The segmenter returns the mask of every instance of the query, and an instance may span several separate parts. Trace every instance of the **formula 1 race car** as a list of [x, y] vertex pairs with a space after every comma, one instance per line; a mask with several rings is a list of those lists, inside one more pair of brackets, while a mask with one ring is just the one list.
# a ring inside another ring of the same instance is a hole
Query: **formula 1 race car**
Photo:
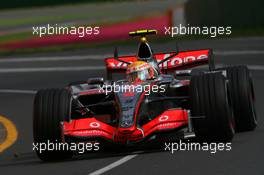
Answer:
[[[169, 53], [154, 54], [145, 36], [158, 33], [154, 30], [141, 30], [128, 33], [132, 37], [140, 37], [140, 42], [136, 56], [119, 56], [116, 48], [113, 57], [105, 59], [107, 75], [107, 81], [102, 78], [91, 78], [83, 82], [73, 82], [63, 89], [46, 89], [38, 91], [35, 97], [34, 104], [33, 125], [34, 143], [58, 142], [63, 143], [97, 142], [101, 145], [134, 145], [152, 142], [161, 142], [167, 139], [184, 139], [193, 137], [206, 142], [230, 142], [236, 132], [254, 130], [257, 124], [257, 120], [254, 103], [255, 99], [253, 83], [250, 72], [246, 66], [232, 66], [219, 68], [215, 67], [212, 49], [181, 51], [177, 50]], [[149, 63], [156, 74], [146, 79], [137, 86], [140, 90], [127, 91], [127, 87], [135, 87], [135, 83], [126, 78], [113, 81], [115, 74], [126, 74], [129, 66], [138, 61], [145, 65], [141, 62]], [[38, 158], [47, 161], [72, 157], [72, 152], [63, 150], [46, 150], [42, 152], [36, 150]], [[202, 65], [208, 65], [208, 69], [193, 69]]]

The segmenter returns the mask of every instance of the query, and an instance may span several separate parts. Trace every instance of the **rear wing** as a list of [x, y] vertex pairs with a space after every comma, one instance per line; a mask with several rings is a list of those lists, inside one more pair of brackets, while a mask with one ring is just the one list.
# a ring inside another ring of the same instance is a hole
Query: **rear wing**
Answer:
[[[203, 50], [181, 51], [177, 54], [175, 53], [177, 52], [164, 53], [160, 53], [154, 54], [154, 59], [156, 59], [158, 63], [159, 62], [170, 57], [172, 57], [171, 58], [158, 65], [161, 71], [161, 72], [166, 73], [173, 72], [176, 70], [187, 69], [207, 64], [209, 65], [209, 70], [213, 70], [215, 68], [214, 63], [212, 49], [205, 49]], [[120, 72], [121, 73], [125, 72], [128, 65], [126, 62], [132, 63], [133, 62], [137, 61], [137, 57], [135, 56], [122, 56], [118, 58], [119, 60], [116, 59], [112, 57], [113, 58], [106, 58], [105, 61], [106, 67], [108, 74], [111, 73], [116, 73]]]

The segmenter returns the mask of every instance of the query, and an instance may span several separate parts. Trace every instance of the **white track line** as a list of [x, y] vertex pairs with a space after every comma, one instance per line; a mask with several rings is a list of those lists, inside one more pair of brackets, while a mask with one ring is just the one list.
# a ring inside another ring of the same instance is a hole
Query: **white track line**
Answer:
[[103, 60], [104, 58], [111, 57], [111, 55], [85, 55], [83, 56], [78, 55], [74, 56], [64, 56], [48, 57], [41, 57], [23, 58], [6, 58], [0, 59], [0, 63], [5, 63], [22, 62], [36, 62], [53, 61], [74, 61], [91, 60]]
[[240, 55], [255, 55], [264, 54], [264, 50], [242, 50], [240, 51], [214, 51], [212, 52], [216, 55], [225, 56]]
[[0, 68], [0, 73], [19, 73], [36, 72], [56, 72], [73, 71], [79, 71], [96, 70], [104, 70], [105, 68], [105, 66], [77, 66], [73, 67], [43, 67], [25, 68]]
[[[251, 70], [263, 71], [264, 69], [264, 65], [245, 65]], [[225, 67], [229, 65], [221, 64], [217, 64], [216, 67]], [[202, 65], [204, 66], [202, 67], [208, 67], [206, 66]]]
[[90, 175], [99, 175], [104, 173], [116, 167], [121, 165], [122, 164], [123, 164], [128, 161], [136, 157], [139, 154], [135, 154], [133, 155], [129, 155], [122, 158], [104, 167], [89, 174]]
[[[54, 61], [73, 61], [92, 60], [102, 60], [105, 58], [106, 58], [114, 56], [110, 54], [106, 54], [104, 55], [84, 55], [66, 56], [61, 56], [41, 57], [23, 58], [0, 58], [0, 63], [4, 63], [23, 62], [35, 62]], [[214, 53], [216, 55], [226, 56], [239, 55], [245, 55], [264, 54], [264, 50], [235, 50], [225, 51], [215, 50]], [[132, 53], [128, 53], [125, 55], [135, 55]]]
[[[0, 69], [0, 73], [23, 73], [40, 72], [58, 72], [75, 71], [80, 71], [97, 70], [105, 70], [105, 67], [103, 66], [77, 66], [75, 67], [44, 67], [26, 68], [4, 68]], [[249, 69], [256, 70], [264, 71], [264, 65], [247, 65]]]
[[36, 94], [37, 92], [38, 91], [30, 90], [24, 90], [10, 89], [0, 89], [0, 93], [11, 93], [26, 94]]
[[263, 71], [264, 70], [264, 66], [258, 65], [247, 65], [248, 68], [252, 70], [258, 70]]

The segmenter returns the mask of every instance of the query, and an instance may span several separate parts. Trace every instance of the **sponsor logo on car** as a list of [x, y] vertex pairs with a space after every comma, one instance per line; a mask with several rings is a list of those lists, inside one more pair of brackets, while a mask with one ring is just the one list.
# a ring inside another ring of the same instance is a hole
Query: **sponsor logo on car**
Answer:
[[101, 127], [99, 126], [101, 125], [97, 122], [91, 122], [90, 125], [90, 127], [95, 128]]
[[159, 121], [161, 122], [166, 121], [170, 118], [166, 115], [159, 117]]
[[[182, 65], [187, 64], [194, 62], [205, 61], [203, 60], [208, 60], [208, 50], [199, 50], [201, 51], [184, 52], [180, 53], [177, 55], [171, 58], [163, 63], [158, 66], [163, 69], [177, 67]], [[106, 64], [107, 62], [107, 67], [111, 69], [127, 69], [125, 68], [129, 65], [126, 63], [120, 62], [112, 58], [108, 59], [107, 58]], [[164, 54], [156, 54], [155, 57], [158, 62], [159, 62], [174, 54], [175, 53], [166, 53]], [[135, 57], [127, 57], [129, 58], [123, 57], [119, 58], [121, 59], [131, 63], [137, 60], [137, 58]]]

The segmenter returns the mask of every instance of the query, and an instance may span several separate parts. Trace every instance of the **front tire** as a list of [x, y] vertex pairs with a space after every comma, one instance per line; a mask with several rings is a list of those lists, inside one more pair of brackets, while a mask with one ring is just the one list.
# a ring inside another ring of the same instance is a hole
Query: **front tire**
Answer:
[[195, 133], [197, 138], [202, 141], [215, 142], [227, 142], [231, 141], [234, 135], [234, 123], [232, 110], [230, 102], [226, 78], [220, 73], [211, 73], [207, 74], [204, 74], [192, 76], [191, 81], [190, 87], [191, 105], [191, 111], [192, 121]]
[[[56, 144], [65, 142], [64, 138], [63, 129], [63, 122], [69, 120], [71, 108], [71, 100], [72, 98], [69, 92], [65, 89], [47, 89], [38, 91], [35, 97], [34, 102], [33, 123], [33, 127], [34, 143], [37, 144], [45, 143], [47, 148], [47, 144], [50, 143]], [[72, 152], [64, 150], [47, 150], [47, 149], [43, 151], [35, 150], [39, 158], [44, 161], [48, 161], [61, 160], [72, 157]]]

